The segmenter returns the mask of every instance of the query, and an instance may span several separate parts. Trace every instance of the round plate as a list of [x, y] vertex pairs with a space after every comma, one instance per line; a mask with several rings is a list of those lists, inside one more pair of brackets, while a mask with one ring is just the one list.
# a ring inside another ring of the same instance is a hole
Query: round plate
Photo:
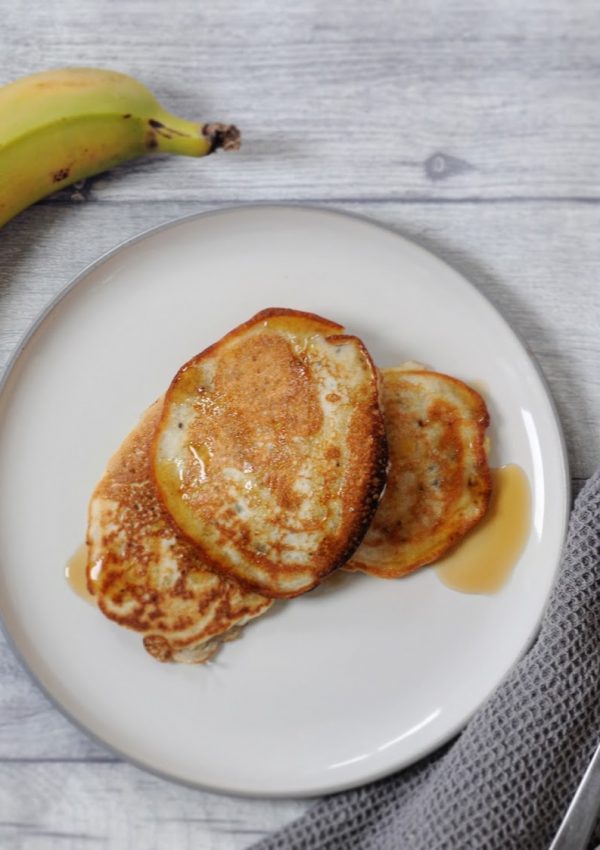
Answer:
[[[41, 317], [10, 364], [0, 398], [0, 612], [13, 646], [38, 682], [68, 716], [96, 738], [139, 765], [173, 779], [221, 791], [259, 795], [314, 795], [357, 785], [414, 762], [457, 733], [527, 647], [536, 631], [558, 563], [567, 517], [567, 469], [559, 425], [543, 381], [521, 343], [490, 304], [456, 272], [420, 248], [384, 228], [355, 217], [300, 207], [258, 206], [186, 218], [127, 243], [86, 270]], [[411, 358], [468, 381], [484, 382], [492, 415], [493, 464], [520, 463], [532, 487], [532, 526], [527, 545], [509, 582], [494, 596], [465, 595], [446, 588], [429, 568], [399, 582], [343, 573], [310, 594], [275, 606], [205, 666], [160, 665], [144, 652], [140, 636], [116, 626], [74, 594], [64, 579], [65, 563], [84, 538], [88, 499], [108, 460], [144, 409], [166, 389], [178, 366], [256, 312], [275, 305], [317, 313], [341, 323], [364, 340], [378, 365], [389, 367]]]

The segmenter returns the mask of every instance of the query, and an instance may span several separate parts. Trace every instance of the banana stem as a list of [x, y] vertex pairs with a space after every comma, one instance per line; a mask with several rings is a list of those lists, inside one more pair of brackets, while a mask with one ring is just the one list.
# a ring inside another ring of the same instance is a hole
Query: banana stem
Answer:
[[147, 147], [151, 150], [193, 156], [204, 156], [220, 148], [227, 150], [237, 150], [240, 146], [241, 135], [236, 126], [219, 123], [207, 123], [203, 125], [186, 121], [176, 116], [166, 113], [157, 118], [148, 119], [148, 136]]
[[203, 135], [211, 141], [211, 152], [221, 148], [226, 151], [234, 151], [239, 150], [241, 143], [241, 134], [238, 128], [234, 125], [229, 125], [216, 122], [203, 124], [202, 131]]

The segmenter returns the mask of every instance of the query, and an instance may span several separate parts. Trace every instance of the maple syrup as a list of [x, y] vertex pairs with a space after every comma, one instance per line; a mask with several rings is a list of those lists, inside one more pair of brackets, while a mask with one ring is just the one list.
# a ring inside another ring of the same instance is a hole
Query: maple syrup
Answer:
[[83, 599], [91, 604], [95, 604], [95, 598], [89, 591], [87, 585], [86, 565], [87, 563], [87, 548], [84, 542], [76, 551], [68, 561], [65, 570], [65, 576], [72, 590]]
[[466, 537], [434, 566], [440, 580], [450, 588], [467, 593], [492, 594], [498, 591], [507, 581], [525, 545], [530, 527], [530, 491], [527, 477], [520, 466], [513, 464], [492, 470], [493, 491], [488, 511], [484, 517]]

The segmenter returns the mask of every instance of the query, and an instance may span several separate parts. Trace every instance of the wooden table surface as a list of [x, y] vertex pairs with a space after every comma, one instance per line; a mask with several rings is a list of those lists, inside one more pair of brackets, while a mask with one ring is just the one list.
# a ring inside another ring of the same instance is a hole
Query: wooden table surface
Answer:
[[[202, 161], [180, 158], [140, 161], [68, 190], [24, 212], [0, 232], [0, 368], [41, 308], [87, 264], [123, 240], [147, 228], [188, 213], [256, 200], [299, 201], [362, 213], [388, 225], [445, 258], [487, 295], [528, 343], [548, 379], [565, 430], [575, 490], [600, 461], [600, 7], [596, 0], [370, 0], [245, 0], [200, 4], [187, 0], [102, 2], [98, 0], [37, 0], [24, 4], [0, 0], [0, 83], [43, 68], [77, 63], [121, 69], [142, 79], [172, 111], [190, 118], [235, 121], [244, 131], [243, 151]], [[307, 801], [241, 800], [183, 788], [140, 771], [90, 741], [49, 704], [0, 641], [0, 847], [4, 850], [77, 850], [89, 846], [151, 850], [230, 850], [243, 847], [305, 810]]]

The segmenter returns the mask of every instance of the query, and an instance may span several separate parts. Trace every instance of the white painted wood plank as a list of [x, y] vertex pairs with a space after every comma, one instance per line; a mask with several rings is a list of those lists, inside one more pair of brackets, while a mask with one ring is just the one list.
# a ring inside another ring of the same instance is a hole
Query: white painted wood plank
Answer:
[[[587, 478], [600, 461], [600, 343], [597, 330], [600, 319], [600, 289], [598, 285], [600, 204], [429, 204], [333, 204], [333, 206], [368, 215], [398, 230], [447, 260], [480, 288], [498, 307], [533, 352], [546, 374], [564, 426], [574, 478]], [[39, 309], [85, 265], [120, 242], [142, 230], [180, 215], [209, 208], [205, 204], [161, 203], [43, 205], [32, 208], [0, 233], [3, 261], [0, 265], [0, 368]]]
[[308, 801], [235, 799], [199, 791], [169, 783], [124, 764], [7, 763], [0, 763], [0, 846], [5, 850], [80, 850], [85, 847], [104, 846], [119, 850], [240, 850], [271, 830], [300, 815], [309, 805]]
[[191, 118], [232, 120], [241, 126], [245, 140], [241, 153], [200, 163], [177, 158], [118, 171], [97, 183], [93, 192], [106, 200], [302, 198], [537, 197], [600, 197], [598, 67], [600, 36], [600, 7], [592, 0], [513, 0], [501, 4], [476, 0], [430, 0], [424, 4], [403, 0], [344, 0], [340, 2], [241, 0], [209, 4], [128, 1], [107, 13], [105, 4], [72, 0], [37, 1], [24, 14], [21, 5], [3, 2], [0, 82], [50, 65], [99, 64], [133, 73], [152, 87], [168, 107]]

